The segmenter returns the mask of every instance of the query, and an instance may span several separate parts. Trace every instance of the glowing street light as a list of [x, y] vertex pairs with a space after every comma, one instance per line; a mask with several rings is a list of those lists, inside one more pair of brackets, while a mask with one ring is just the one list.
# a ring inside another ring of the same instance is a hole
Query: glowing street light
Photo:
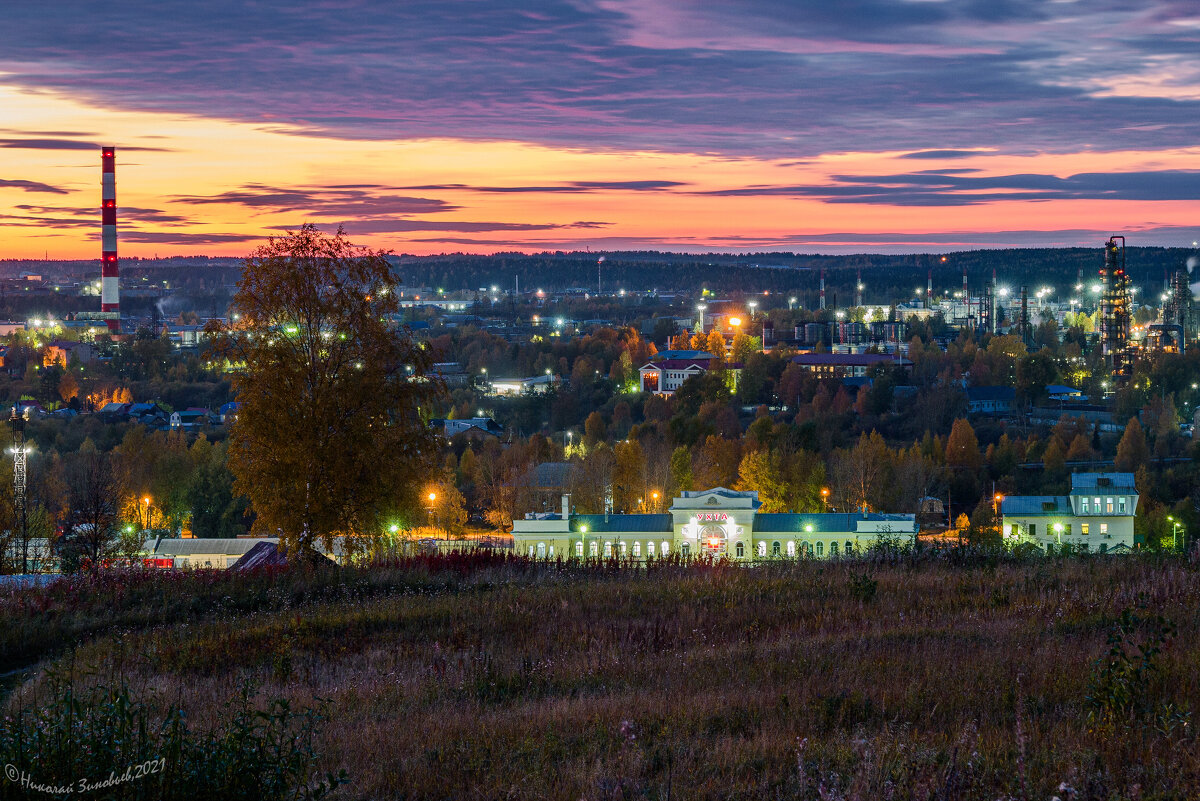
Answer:
[[732, 317], [729, 321], [732, 326], [737, 327], [741, 325], [741, 319], [737, 317]]

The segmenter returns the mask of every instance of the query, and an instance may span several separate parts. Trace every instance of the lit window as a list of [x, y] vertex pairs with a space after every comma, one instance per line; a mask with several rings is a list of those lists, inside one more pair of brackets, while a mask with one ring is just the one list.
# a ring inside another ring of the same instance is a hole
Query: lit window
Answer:
[[578, 542], [575, 546], [575, 552], [576, 556], [582, 558], [584, 554], [584, 546], [582, 542]]
[[641, 542], [634, 542], [633, 544], [632, 553], [634, 558], [641, 558]]
[[1082, 535], [1087, 536], [1089, 533], [1089, 524], [1084, 522], [1081, 526], [1081, 531]]
[[548, 554], [550, 559], [554, 559], [555, 555], [555, 548], [553, 544], [549, 545], [549, 550]]
[[685, 558], [689, 557], [690, 553], [690, 545], [687, 541], [681, 544], [681, 555]]
[[1100, 523], [1100, 533], [1103, 537], [1108, 535], [1108, 523]]
[[824, 544], [821, 542], [816, 542], [815, 545], [815, 555], [818, 557], [823, 557], [824, 553]]
[[664, 557], [670, 554], [670, 545], [668, 541], [662, 541], [661, 554]]
[[537, 558], [546, 558], [546, 544], [543, 542], [539, 542], [537, 545]]
[[652, 541], [647, 543], [647, 557], [651, 558], [655, 557], [656, 553], [656, 544]]
[[789, 541], [786, 547], [787, 557], [794, 557], [796, 552], [795, 541]]
[[613, 547], [611, 542], [605, 542], [604, 545], [604, 559], [611, 559], [613, 555]]
[[623, 540], [619, 544], [619, 552], [622, 559], [627, 556], [627, 545]]
[[1093, 498], [1095, 514], [1100, 514], [1102, 506], [1101, 505], [1101, 500], [1098, 496]]
[[530, 544], [528, 547], [528, 556], [532, 558], [535, 554], [535, 549], [534, 545]]
[[592, 541], [589, 545], [589, 554], [592, 558], [598, 556], [599, 550], [599, 546], [596, 541]]
[[1113, 498], [1109, 497], [1110, 498], [1106, 498], [1106, 514], [1112, 514], [1114, 505], [1113, 502]]
[[766, 545], [765, 541], [757, 543], [757, 552], [759, 557], [765, 557], [766, 553]]

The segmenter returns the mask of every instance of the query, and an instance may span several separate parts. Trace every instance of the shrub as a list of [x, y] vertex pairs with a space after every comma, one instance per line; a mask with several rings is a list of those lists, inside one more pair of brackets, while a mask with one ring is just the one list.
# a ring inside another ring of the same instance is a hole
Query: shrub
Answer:
[[105, 790], [95, 797], [137, 800], [201, 799], [312, 800], [322, 798], [347, 780], [344, 773], [316, 777], [314, 740], [320, 725], [327, 717], [327, 702], [319, 709], [293, 710], [287, 700], [273, 700], [264, 711], [255, 707], [255, 692], [248, 683], [228, 705], [227, 724], [209, 731], [196, 733], [188, 725], [181, 709], [173, 704], [157, 715], [149, 705], [136, 699], [127, 684], [93, 686], [83, 690], [59, 674], [50, 674], [36, 702], [5, 718], [0, 729], [0, 758], [6, 773], [1, 797], [46, 797], [43, 787], [52, 786], [74, 797]]

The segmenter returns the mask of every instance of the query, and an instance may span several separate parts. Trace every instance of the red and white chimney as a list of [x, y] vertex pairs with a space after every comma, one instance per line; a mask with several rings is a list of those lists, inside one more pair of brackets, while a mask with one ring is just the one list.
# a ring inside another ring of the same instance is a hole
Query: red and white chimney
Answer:
[[113, 315], [105, 320], [109, 329], [113, 333], [119, 332], [119, 280], [117, 246], [115, 172], [115, 148], [106, 146], [102, 148], [102, 258], [101, 311]]

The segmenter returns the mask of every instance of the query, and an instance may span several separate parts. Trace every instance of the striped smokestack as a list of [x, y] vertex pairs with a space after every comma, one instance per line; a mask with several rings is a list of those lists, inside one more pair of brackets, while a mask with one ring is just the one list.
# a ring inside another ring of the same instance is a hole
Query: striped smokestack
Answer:
[[119, 332], [119, 290], [116, 219], [115, 164], [115, 149], [111, 147], [102, 147], [102, 264], [101, 311], [113, 315], [106, 320], [108, 328], [114, 333]]

